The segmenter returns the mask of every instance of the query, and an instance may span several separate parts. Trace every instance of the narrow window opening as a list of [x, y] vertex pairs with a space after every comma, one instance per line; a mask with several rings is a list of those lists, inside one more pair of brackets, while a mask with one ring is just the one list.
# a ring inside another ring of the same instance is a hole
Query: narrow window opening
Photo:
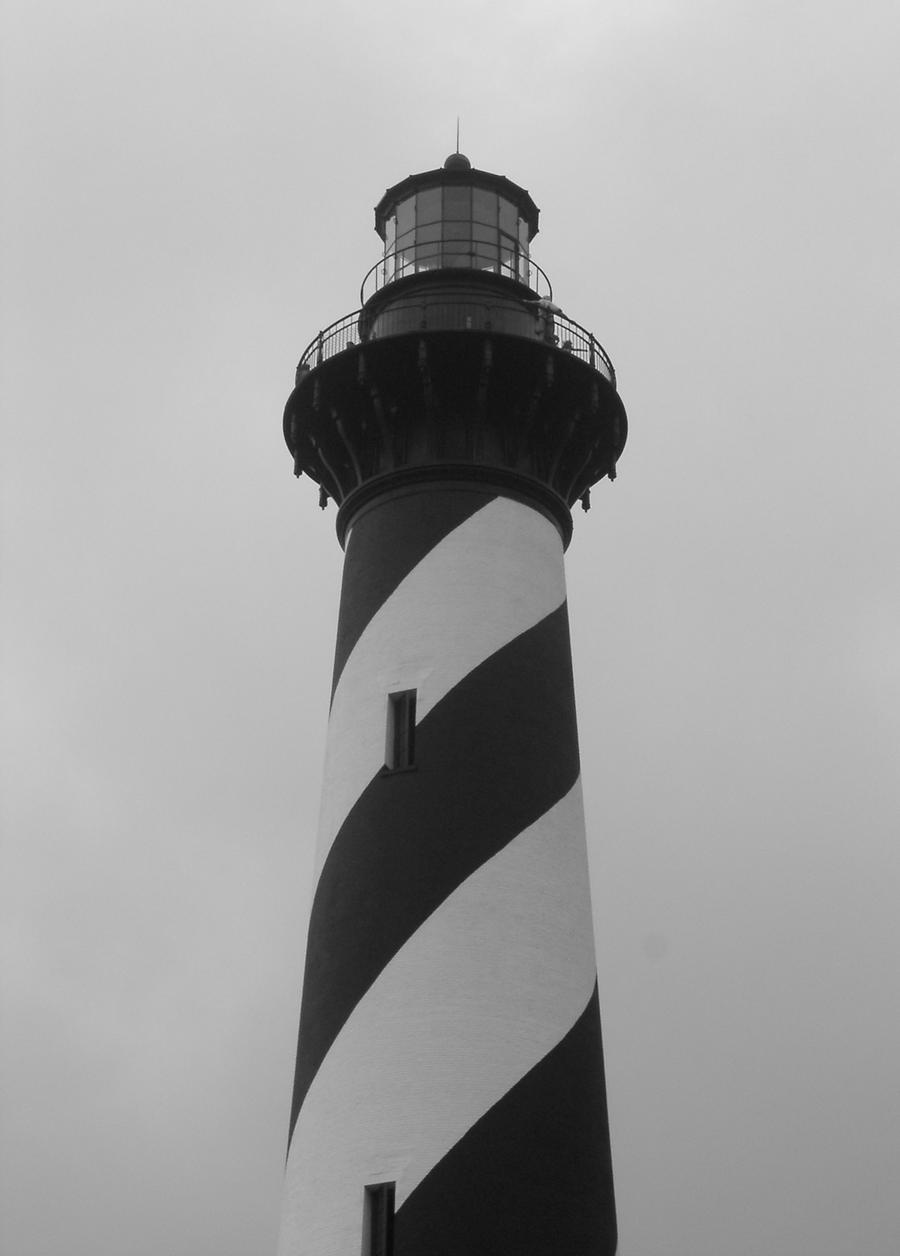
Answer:
[[365, 1186], [364, 1216], [363, 1256], [393, 1256], [393, 1233], [395, 1190], [395, 1182], [386, 1182]]
[[388, 695], [388, 706], [385, 766], [388, 770], [397, 771], [414, 766], [415, 740], [416, 690], [412, 689], [399, 692]]

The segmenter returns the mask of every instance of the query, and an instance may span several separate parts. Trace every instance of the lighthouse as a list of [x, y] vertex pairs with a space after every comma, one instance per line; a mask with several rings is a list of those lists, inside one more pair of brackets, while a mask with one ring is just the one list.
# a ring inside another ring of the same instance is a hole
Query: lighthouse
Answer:
[[540, 212], [527, 191], [505, 177], [477, 169], [458, 151], [436, 169], [408, 177], [387, 190], [374, 210], [382, 255], [362, 283], [360, 307], [320, 332], [303, 353], [283, 419], [295, 474], [316, 483], [322, 507], [333, 504], [344, 559], [278, 1256], [610, 1256], [616, 1249], [616, 1226], [564, 568], [575, 505], [589, 506], [592, 486], [614, 475], [627, 432], [612, 362], [592, 334], [563, 312], [546, 276], [530, 255]]

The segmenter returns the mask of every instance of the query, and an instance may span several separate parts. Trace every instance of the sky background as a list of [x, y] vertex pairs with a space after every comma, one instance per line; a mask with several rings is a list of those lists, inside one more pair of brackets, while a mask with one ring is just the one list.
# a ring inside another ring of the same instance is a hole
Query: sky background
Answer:
[[900, 1248], [900, 823], [900, 630], [897, 376], [900, 185], [898, 150], [900, 13], [893, 0], [854, 4], [719, 0], [412, 2], [6, 0], [2, 33], [3, 779], [1, 1248], [8, 1256], [271, 1256], [276, 1239], [341, 561], [332, 511], [318, 512], [314, 486], [294, 479], [280, 424], [298, 355], [317, 330], [356, 307], [360, 280], [379, 255], [371, 210], [387, 185], [440, 163], [454, 147], [457, 113], [469, 158], [528, 187], [543, 212], [532, 255], [552, 278], [556, 302], [604, 342], [616, 366], [631, 428], [617, 483], [598, 486], [589, 516], [578, 513], [568, 569], [622, 1256], [895, 1256]]

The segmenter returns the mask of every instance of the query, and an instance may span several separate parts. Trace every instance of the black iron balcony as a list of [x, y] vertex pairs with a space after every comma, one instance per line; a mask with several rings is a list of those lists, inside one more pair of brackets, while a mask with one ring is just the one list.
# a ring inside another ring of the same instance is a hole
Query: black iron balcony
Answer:
[[336, 355], [363, 344], [396, 336], [426, 331], [478, 331], [518, 337], [547, 345], [574, 356], [596, 370], [615, 387], [615, 370], [605, 350], [591, 333], [544, 299], [525, 300], [514, 297], [486, 296], [462, 286], [455, 294], [444, 288], [430, 292], [420, 289], [396, 300], [371, 318], [365, 308], [346, 315], [318, 333], [303, 352], [297, 370], [297, 383], [310, 371]]

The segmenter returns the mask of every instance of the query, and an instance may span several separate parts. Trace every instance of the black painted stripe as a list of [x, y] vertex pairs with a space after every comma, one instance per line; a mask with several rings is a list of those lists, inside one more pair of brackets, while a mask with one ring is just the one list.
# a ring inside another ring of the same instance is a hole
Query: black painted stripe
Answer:
[[440, 903], [483, 863], [565, 796], [578, 778], [579, 766], [567, 609], [565, 603], [500, 649], [458, 683], [416, 729], [416, 770], [374, 777], [345, 820], [325, 861], [315, 893], [310, 922], [290, 1132], [310, 1082], [344, 1021], [390, 959]]
[[472, 515], [495, 499], [495, 494], [487, 490], [449, 489], [437, 492], [429, 485], [429, 491], [413, 492], [381, 502], [369, 510], [355, 523], [348, 540], [345, 558], [333, 676], [332, 695], [351, 651], [373, 616], [403, 580], [434, 546]]
[[474, 1252], [502, 1256], [613, 1256], [616, 1249], [616, 1224], [597, 987], [572, 1031], [462, 1137], [403, 1203], [395, 1219], [395, 1256], [473, 1256]]

